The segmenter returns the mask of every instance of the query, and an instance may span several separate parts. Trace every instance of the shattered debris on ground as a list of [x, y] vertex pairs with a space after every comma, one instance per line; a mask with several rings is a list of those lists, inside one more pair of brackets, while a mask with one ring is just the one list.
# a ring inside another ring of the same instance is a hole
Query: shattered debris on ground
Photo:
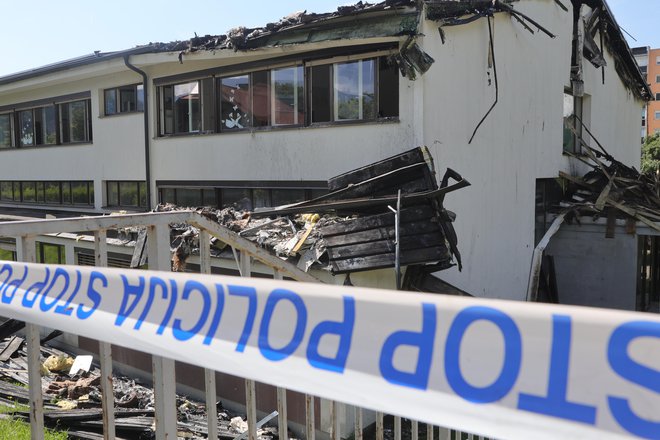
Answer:
[[[71, 439], [102, 439], [103, 422], [100, 380], [101, 374], [98, 365], [92, 365], [88, 372], [83, 370], [72, 376], [67, 373], [76, 356], [43, 344], [41, 348], [42, 362], [53, 367], [59, 371], [46, 371], [42, 378], [42, 389], [44, 397], [44, 419], [47, 427], [66, 430]], [[155, 439], [154, 411], [155, 405], [153, 389], [125, 376], [114, 375], [113, 380], [117, 439]], [[9, 412], [15, 419], [29, 421], [29, 411], [21, 409], [21, 405], [29, 405], [29, 398], [26, 345], [23, 338], [13, 335], [0, 341], [0, 405], [18, 408]], [[178, 421], [178, 438], [195, 439], [206, 439], [208, 431], [206, 406], [185, 396], [177, 395]], [[234, 439], [245, 425], [244, 418], [228, 411], [218, 402], [218, 430], [221, 438]], [[278, 439], [277, 427], [264, 427], [257, 432], [261, 440]], [[0, 325], [0, 331], [14, 325], [14, 319]]]

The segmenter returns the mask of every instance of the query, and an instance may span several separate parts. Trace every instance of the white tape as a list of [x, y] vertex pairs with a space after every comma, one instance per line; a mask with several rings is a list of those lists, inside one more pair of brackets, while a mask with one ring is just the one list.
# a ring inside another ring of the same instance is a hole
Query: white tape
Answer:
[[8, 263], [0, 266], [0, 314], [297, 391], [438, 425], [498, 438], [533, 439], [577, 438], [596, 439], [636, 437], [660, 439], [660, 318], [655, 315], [582, 308], [418, 294], [270, 280], [129, 270]]

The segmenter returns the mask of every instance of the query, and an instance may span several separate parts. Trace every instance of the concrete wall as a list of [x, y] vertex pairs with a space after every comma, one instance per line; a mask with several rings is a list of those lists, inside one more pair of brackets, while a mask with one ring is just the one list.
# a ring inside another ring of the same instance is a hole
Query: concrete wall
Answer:
[[560, 303], [567, 304], [628, 310], [634, 311], [636, 307], [637, 261], [638, 236], [626, 234], [624, 226], [617, 227], [615, 238], [605, 238], [605, 227], [601, 224], [586, 224], [582, 226], [576, 225], [563, 225], [560, 230], [552, 239], [545, 253], [554, 257], [559, 299]]

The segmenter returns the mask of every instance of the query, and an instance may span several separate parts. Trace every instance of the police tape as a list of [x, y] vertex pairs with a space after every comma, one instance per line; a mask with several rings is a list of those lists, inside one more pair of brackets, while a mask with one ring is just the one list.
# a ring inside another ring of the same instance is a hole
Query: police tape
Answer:
[[660, 318], [656, 315], [587, 308], [521, 303], [259, 279], [84, 267], [7, 263], [0, 266], [0, 314], [215, 370], [370, 409], [497, 438], [530, 439], [578, 438], [593, 439], [640, 437], [660, 440]]

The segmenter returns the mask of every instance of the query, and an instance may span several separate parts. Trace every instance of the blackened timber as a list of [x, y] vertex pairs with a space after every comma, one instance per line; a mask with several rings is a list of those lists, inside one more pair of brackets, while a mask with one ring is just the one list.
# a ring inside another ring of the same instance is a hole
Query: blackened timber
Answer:
[[416, 148], [400, 154], [337, 176], [328, 180], [329, 191], [333, 192], [357, 183], [362, 182], [403, 167], [424, 162], [424, 155], [421, 148]]
[[[344, 246], [339, 246], [328, 248], [327, 249], [330, 260], [335, 260], [368, 256], [395, 252], [395, 241], [390, 239], [373, 242], [364, 243], [355, 245], [351, 244]], [[400, 250], [405, 251], [435, 246], [442, 248], [444, 245], [444, 238], [438, 231], [437, 233], [423, 234], [401, 237], [400, 244]]]
[[[338, 235], [330, 237], [324, 238], [325, 243], [327, 248], [351, 244], [357, 244], [377, 241], [387, 239], [394, 239], [395, 235], [395, 228], [393, 227], [383, 227], [342, 235]], [[400, 236], [404, 237], [415, 234], [437, 232], [439, 235], [441, 230], [439, 224], [427, 221], [420, 221], [407, 223], [400, 225]]]
[[[389, 204], [395, 203], [397, 199], [397, 195], [389, 195], [378, 197], [367, 197], [347, 200], [327, 201], [322, 201], [320, 198], [297, 204], [274, 208], [258, 209], [250, 214], [255, 218], [274, 215], [287, 215], [299, 213], [322, 213], [345, 209], [353, 209], [377, 206], [385, 206]], [[435, 190], [402, 195], [401, 197], [404, 207], [425, 200], [439, 198], [453, 191], [469, 186], [471, 184], [463, 178], [461, 181], [449, 186]]]
[[[329, 237], [334, 235], [352, 233], [379, 227], [394, 226], [394, 215], [390, 212], [387, 213], [374, 215], [366, 217], [358, 218], [344, 222], [333, 224], [319, 229], [319, 232], [325, 237]], [[401, 223], [422, 219], [429, 220], [434, 216], [434, 212], [429, 205], [422, 205], [410, 208], [401, 210]]]
[[0, 361], [4, 362], [8, 361], [11, 356], [19, 349], [24, 340], [21, 337], [13, 336], [7, 343], [7, 345], [0, 352]]
[[[393, 253], [331, 261], [332, 271], [333, 274], [340, 274], [359, 271], [393, 267], [395, 262], [395, 258]], [[434, 261], [442, 261], [446, 262], [446, 267], [451, 267], [445, 250], [437, 247], [430, 247], [432, 248], [417, 249], [410, 251], [401, 252], [401, 266], [406, 265]]]

